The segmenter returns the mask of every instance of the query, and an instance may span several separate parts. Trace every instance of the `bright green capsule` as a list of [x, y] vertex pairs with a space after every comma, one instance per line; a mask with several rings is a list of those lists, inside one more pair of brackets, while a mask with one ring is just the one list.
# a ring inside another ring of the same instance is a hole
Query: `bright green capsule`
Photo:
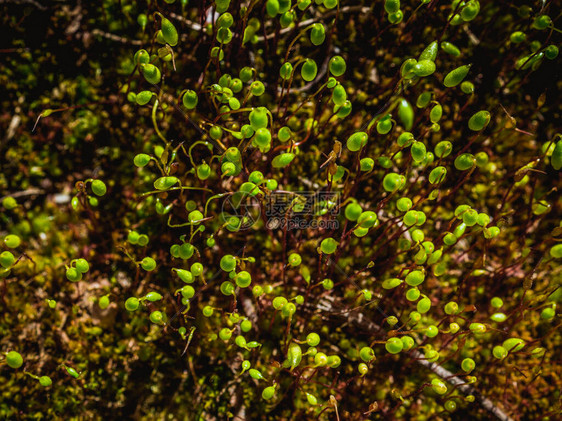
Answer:
[[345, 211], [345, 216], [348, 220], [352, 221], [356, 221], [360, 216], [362, 212], [362, 209], [360, 205], [356, 203], [351, 203], [346, 206]]
[[495, 313], [490, 316], [491, 320], [499, 323], [504, 322], [506, 319], [507, 321], [507, 315], [506, 317], [505, 313], [501, 313], [497, 312], [499, 313]]
[[289, 346], [287, 354], [287, 358], [290, 364], [290, 371], [291, 371], [295, 368], [301, 363], [302, 357], [302, 351], [300, 346], [296, 343], [292, 342]]
[[125, 307], [129, 312], [135, 311], [138, 309], [140, 302], [136, 297], [131, 297], [127, 299], [125, 303]]
[[456, 86], [461, 83], [468, 73], [470, 69], [471, 65], [464, 65], [457, 68], [453, 70], [446, 75], [444, 79], [444, 86], [448, 87], [452, 87]]
[[275, 168], [283, 168], [287, 166], [292, 162], [295, 157], [295, 154], [291, 153], [283, 153], [273, 158], [272, 162], [272, 166]]
[[415, 344], [414, 340], [411, 336], [405, 335], [400, 338], [400, 339], [402, 342], [403, 346], [403, 350], [407, 351], [411, 349], [414, 345]]
[[401, 186], [401, 184], [400, 175], [396, 173], [387, 173], [383, 179], [383, 188], [388, 192], [392, 192], [398, 190]]
[[416, 102], [416, 106], [419, 108], [423, 108], [427, 106], [431, 100], [432, 94], [431, 92], [423, 92], [423, 93], [419, 95]]
[[461, 53], [458, 47], [451, 43], [446, 41], [445, 41], [441, 43], [441, 49], [447, 53], [448, 54], [454, 57], [459, 57]]
[[158, 311], [153, 311], [149, 316], [150, 321], [155, 324], [162, 324], [164, 321], [164, 316], [162, 312]]
[[42, 376], [38, 379], [40, 384], [40, 385], [44, 387], [48, 387], [52, 385], [52, 381], [50, 377], [48, 376]]
[[389, 14], [397, 12], [400, 8], [400, 0], [385, 0], [384, 8], [387, 13]]
[[141, 64], [140, 66], [142, 73], [148, 83], [152, 84], [158, 84], [161, 80], [161, 73], [159, 68], [152, 64], [148, 63], [146, 64]]
[[290, 26], [296, 19], [297, 18], [296, 14], [294, 10], [290, 10], [283, 13], [280, 18], [280, 23], [282, 28], [286, 28]]
[[408, 285], [413, 286], [417, 286], [424, 282], [425, 278], [425, 274], [422, 271], [418, 270], [414, 270], [409, 273], [408, 274], [405, 279], [405, 281]]
[[176, 177], [172, 176], [164, 176], [166, 177], [161, 177], [154, 181], [154, 188], [157, 190], [167, 190], [176, 184], [180, 180]]
[[406, 212], [410, 210], [413, 204], [411, 199], [407, 197], [403, 197], [399, 199], [398, 199], [396, 203], [398, 210], [402, 212]]
[[9, 367], [15, 369], [20, 368], [23, 364], [23, 360], [22, 355], [15, 351], [9, 351], [6, 355], [6, 362]]
[[347, 94], [344, 87], [341, 84], [337, 84], [333, 90], [332, 95], [332, 100], [336, 105], [340, 106], [344, 104], [347, 99]]
[[142, 106], [147, 104], [151, 99], [153, 95], [154, 94], [150, 91], [145, 90], [138, 93], [135, 97], [135, 101], [137, 104]]
[[216, 5], [216, 11], [220, 14], [226, 12], [226, 10], [228, 10], [230, 4], [230, 0], [217, 0], [215, 1]]
[[323, 254], [333, 254], [336, 250], [339, 243], [334, 239], [330, 237], [328, 237], [321, 242], [320, 248]]
[[510, 338], [505, 340], [502, 344], [502, 345], [507, 351], [512, 353], [520, 351], [525, 346], [525, 342], [523, 339], [517, 338]]
[[543, 309], [540, 315], [541, 319], [546, 320], [550, 320], [554, 318], [556, 314], [555, 305], [554, 303], [553, 307], [548, 307]]
[[75, 261], [75, 266], [77, 270], [81, 273], [85, 273], [89, 271], [89, 264], [85, 259], [81, 258]]
[[262, 81], [255, 81], [251, 84], [250, 88], [252, 95], [259, 97], [260, 96], [265, 92], [265, 87]]
[[484, 129], [489, 123], [491, 118], [491, 114], [485, 110], [481, 110], [473, 115], [469, 120], [468, 125], [469, 129], [473, 131], [480, 131]]
[[290, 62], [286, 62], [281, 66], [280, 71], [280, 76], [285, 80], [289, 80], [291, 77], [293, 70], [293, 66]]
[[266, 5], [266, 10], [267, 14], [271, 17], [274, 17], [279, 13], [280, 5], [278, 0], [267, 0]]
[[433, 41], [423, 50], [418, 59], [418, 62], [427, 60], [431, 61], [435, 61], [438, 51], [438, 45], [437, 41]]
[[260, 380], [265, 378], [263, 376], [262, 374], [259, 370], [255, 369], [249, 369], [248, 372], [251, 377], [256, 380]]
[[65, 368], [68, 374], [73, 377], [76, 378], [78, 378], [80, 375], [75, 369], [71, 367], [65, 366]]
[[141, 262], [141, 266], [144, 270], [149, 271], [151, 271], [155, 269], [156, 267], [156, 263], [154, 259], [150, 257], [146, 256], [148, 257], [143, 258]]
[[474, 333], [481, 334], [481, 333], [485, 333], [487, 330], [487, 326], [481, 323], [472, 323], [469, 325], [469, 329]]
[[133, 161], [135, 166], [141, 168], [147, 165], [150, 161], [150, 156], [146, 154], [141, 154], [143, 153], [139, 154], [138, 154], [135, 156]]
[[375, 359], [375, 355], [374, 350], [370, 347], [364, 347], [360, 350], [359, 354], [360, 358], [365, 362], [368, 363]]
[[337, 112], [336, 116], [341, 119], [342, 119], [346, 117], [351, 113], [352, 109], [352, 103], [348, 100], [346, 100], [344, 104], [340, 107], [338, 106], [334, 106], [334, 112]]
[[[425, 335], [430, 338], [432, 338], [438, 335], [439, 331], [438, 327], [434, 325], [431, 325], [427, 327], [425, 331]], [[426, 356], [427, 358], [427, 355]]]
[[436, 156], [439, 158], [444, 158], [448, 156], [452, 151], [452, 143], [449, 141], [440, 141], [436, 146], [434, 151]]
[[466, 226], [470, 227], [475, 225], [477, 221], [478, 216], [478, 212], [473, 209], [470, 209], [463, 213], [462, 218]]
[[140, 13], [137, 18], [137, 22], [141, 27], [143, 31], [145, 30], [148, 20], [146, 14]]
[[344, 74], [346, 70], [346, 63], [342, 56], [335, 56], [330, 59], [329, 64], [329, 70], [331, 74], [335, 77], [338, 77]]
[[410, 130], [413, 126], [414, 118], [414, 112], [413, 108], [409, 102], [405, 98], [401, 98], [398, 104], [398, 116], [403, 125], [406, 130]]
[[316, 23], [312, 25], [310, 36], [311, 43], [317, 46], [322, 44], [324, 42], [325, 38], [325, 30], [324, 26], [320, 23]]
[[463, 81], [461, 84], [461, 91], [466, 94], [469, 95], [473, 93], [474, 93], [475, 88], [473, 83], [469, 81]]
[[427, 313], [430, 310], [431, 306], [431, 300], [427, 297], [423, 297], [417, 304], [417, 311], [421, 314]]
[[162, 18], [161, 28], [163, 37], [166, 42], [171, 46], [176, 46], [178, 42], [178, 33], [174, 25], [166, 18]]
[[265, 400], [269, 400], [273, 398], [275, 394], [275, 387], [273, 386], [267, 386], [262, 392], [262, 398]]
[[397, 287], [404, 282], [400, 279], [396, 278], [390, 278], [382, 282], [382, 288], [388, 290], [393, 289]]
[[455, 228], [453, 232], [454, 236], [458, 239], [459, 238], [463, 236], [466, 230], [467, 225], [463, 222]]
[[192, 90], [187, 90], [184, 94], [182, 98], [182, 102], [184, 106], [185, 107], [190, 110], [195, 108], [197, 105], [198, 101], [198, 97], [196, 92]]
[[402, 77], [406, 79], [412, 79], [415, 75], [413, 71], [414, 70], [414, 66], [417, 64], [417, 60], [413, 58], [407, 58], [403, 63], [400, 70], [401, 74]]
[[417, 77], [425, 77], [430, 75], [434, 73], [436, 69], [436, 66], [434, 62], [430, 60], [421, 60], [423, 61], [418, 61], [418, 63], [414, 66], [413, 70]]
[[315, 61], [311, 59], [307, 59], [304, 63], [301, 68], [301, 76], [305, 81], [309, 82], [315, 79], [315, 78], [317, 74], [317, 65]]
[[397, 142], [397, 144], [401, 147], [407, 147], [411, 145], [415, 140], [413, 134], [409, 132], [404, 132], [398, 137]]
[[17, 207], [17, 203], [16, 199], [10, 196], [6, 196], [2, 201], [2, 204], [6, 210], [11, 210]]
[[253, 130], [257, 130], [263, 127], [267, 127], [268, 123], [268, 118], [267, 109], [264, 107], [257, 107], [250, 112], [249, 117], [250, 124]]
[[404, 345], [400, 338], [394, 337], [392, 337], [387, 340], [385, 344], [385, 347], [388, 352], [392, 354], [396, 354], [400, 353], [403, 349]]
[[98, 196], [102, 196], [106, 194], [107, 190], [107, 188], [105, 184], [102, 180], [97, 180], [97, 179], [92, 181], [91, 187], [94, 194]]
[[455, 168], [461, 171], [464, 171], [473, 168], [475, 164], [475, 159], [473, 155], [468, 153], [464, 153], [460, 155], [455, 159], [454, 164]]
[[469, 0], [464, 6], [461, 10], [460, 15], [461, 19], [466, 22], [468, 22], [474, 19], [478, 14], [480, 10], [480, 4], [478, 0]]
[[368, 137], [367, 133], [365, 132], [357, 132], [353, 134], [347, 139], [347, 147], [350, 151], [354, 152], [359, 151], [362, 147], [366, 145]]
[[397, 12], [389, 14], [388, 17], [388, 21], [392, 24], [398, 24], [402, 22], [404, 16], [402, 11], [400, 10], [397, 11]]
[[474, 370], [475, 366], [475, 363], [473, 359], [469, 358], [466, 358], [462, 361], [461, 366], [462, 370], [468, 373]]
[[153, 291], [154, 292], [149, 292], [144, 298], [148, 300], [148, 301], [155, 302], [160, 300], [163, 298], [161, 294], [158, 293]]
[[21, 244], [21, 240], [19, 236], [11, 234], [7, 235], [4, 239], [4, 244], [9, 248], [17, 248]]
[[430, 120], [432, 123], [436, 123], [441, 119], [442, 115], [442, 106], [439, 104], [437, 104], [431, 109], [430, 114]]
[[550, 162], [553, 168], [558, 171], [558, 170], [562, 169], [562, 140], [559, 140], [555, 145], [550, 158]]
[[149, 54], [145, 49], [141, 49], [136, 52], [134, 56], [134, 62], [137, 64], [145, 64], [149, 63], [150, 59], [150, 55]]
[[437, 166], [439, 167], [434, 168], [429, 175], [428, 179], [431, 184], [438, 184], [443, 182], [446, 176], [447, 172], [446, 168], [442, 166]]
[[392, 128], [392, 121], [390, 117], [391, 116], [386, 116], [386, 117], [382, 119], [377, 123], [376, 128], [377, 132], [380, 134], [388, 134]]
[[414, 141], [411, 146], [410, 150], [411, 154], [413, 160], [418, 163], [424, 160], [427, 152], [425, 144], [423, 142], [415, 141]]
[[443, 395], [447, 393], [447, 387], [445, 383], [439, 379], [433, 379], [431, 383], [431, 387], [433, 391], [440, 395]]
[[562, 243], [554, 245], [550, 248], [549, 253], [552, 258], [557, 258], [555, 259], [562, 258]]
[[364, 172], [366, 172], [371, 171], [374, 167], [374, 160], [371, 158], [367, 157], [360, 160], [360, 170]]
[[256, 70], [250, 67], [246, 66], [239, 71], [239, 78], [240, 78], [242, 82], [247, 83], [252, 79], [255, 71]]

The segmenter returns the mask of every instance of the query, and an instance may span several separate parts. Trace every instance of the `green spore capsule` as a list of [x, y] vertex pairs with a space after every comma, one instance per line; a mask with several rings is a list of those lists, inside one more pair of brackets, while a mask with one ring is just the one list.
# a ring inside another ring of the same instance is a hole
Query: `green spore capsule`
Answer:
[[425, 61], [423, 60], [435, 61], [438, 51], [438, 43], [437, 41], [433, 41], [423, 50], [418, 59], [418, 61]]
[[309, 82], [315, 79], [317, 74], [317, 65], [315, 61], [311, 59], [307, 59], [304, 63], [301, 68], [301, 76], [305, 81]]
[[413, 70], [416, 76], [421, 77], [425, 77], [430, 75], [434, 73], [436, 69], [436, 66], [434, 62], [430, 60], [421, 60], [423, 61], [418, 61], [418, 62], [413, 68]]
[[315, 23], [312, 27], [310, 35], [310, 39], [312, 43], [313, 44], [317, 46], [322, 44], [324, 41], [326, 36], [325, 34], [325, 30], [324, 26], [320, 23]]
[[176, 46], [178, 42], [178, 33], [174, 25], [166, 18], [162, 17], [161, 28], [163, 37], [166, 42], [171, 46]]
[[331, 74], [335, 77], [337, 77], [341, 76], [345, 73], [346, 69], [346, 63], [342, 56], [335, 56], [330, 59], [329, 64], [329, 70]]
[[19, 353], [15, 351], [9, 351], [6, 355], [6, 364], [11, 368], [16, 369], [20, 368], [23, 364], [23, 359], [20, 353]]
[[196, 92], [192, 90], [187, 90], [184, 94], [182, 98], [182, 102], [184, 106], [185, 107], [189, 110], [193, 109], [197, 106], [198, 102], [198, 97]]
[[148, 83], [152, 84], [156, 84], [160, 83], [161, 79], [161, 73], [159, 68], [152, 64], [148, 63], [149, 64], [141, 64], [140, 66], [142, 73]]
[[397, 12], [400, 8], [400, 0], [385, 0], [384, 7], [385, 11], [389, 14]]
[[452, 87], [456, 86], [461, 83], [468, 73], [470, 69], [471, 65], [463, 65], [453, 70], [446, 75], [444, 79], [444, 86], [448, 87]]
[[359, 151], [362, 147], [366, 145], [368, 137], [367, 133], [365, 132], [357, 132], [353, 134], [347, 139], [347, 147], [350, 151], [354, 152]]
[[102, 180], [93, 180], [91, 186], [93, 193], [98, 196], [102, 196], [106, 194], [107, 190], [107, 188], [105, 184]]
[[447, 53], [448, 54], [454, 57], [458, 57], [462, 54], [461, 53], [458, 47], [451, 43], [446, 41], [445, 41], [441, 43], [441, 49]]
[[469, 119], [468, 126], [470, 130], [475, 131], [480, 131], [484, 129], [489, 123], [491, 118], [491, 114], [485, 110], [481, 110], [476, 113]]
[[413, 108], [409, 102], [403, 98], [398, 102], [398, 116], [403, 125], [406, 130], [411, 130], [413, 126], [414, 120], [414, 112]]

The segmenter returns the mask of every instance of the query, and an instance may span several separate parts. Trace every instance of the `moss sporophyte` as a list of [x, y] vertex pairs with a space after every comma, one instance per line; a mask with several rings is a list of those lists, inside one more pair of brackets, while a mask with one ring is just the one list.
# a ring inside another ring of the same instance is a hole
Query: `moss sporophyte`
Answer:
[[[6, 1], [0, 18], [8, 34], [0, 80], [4, 90], [0, 156], [0, 299], [3, 304], [0, 418], [112, 418], [130, 416], [132, 401], [138, 418], [223, 419], [257, 417], [264, 420], [448, 419], [555, 419], [562, 382], [559, 357], [562, 241], [561, 203], [562, 135], [559, 131], [558, 80], [561, 17], [554, 2], [505, 4], [475, 0], [366, 2], [331, 0], [206, 1], [168, 0], [156, 3], [109, 0], [83, 3], [71, 10], [61, 3], [27, 2], [23, 8]], [[111, 396], [111, 405], [100, 405], [97, 396]]]

